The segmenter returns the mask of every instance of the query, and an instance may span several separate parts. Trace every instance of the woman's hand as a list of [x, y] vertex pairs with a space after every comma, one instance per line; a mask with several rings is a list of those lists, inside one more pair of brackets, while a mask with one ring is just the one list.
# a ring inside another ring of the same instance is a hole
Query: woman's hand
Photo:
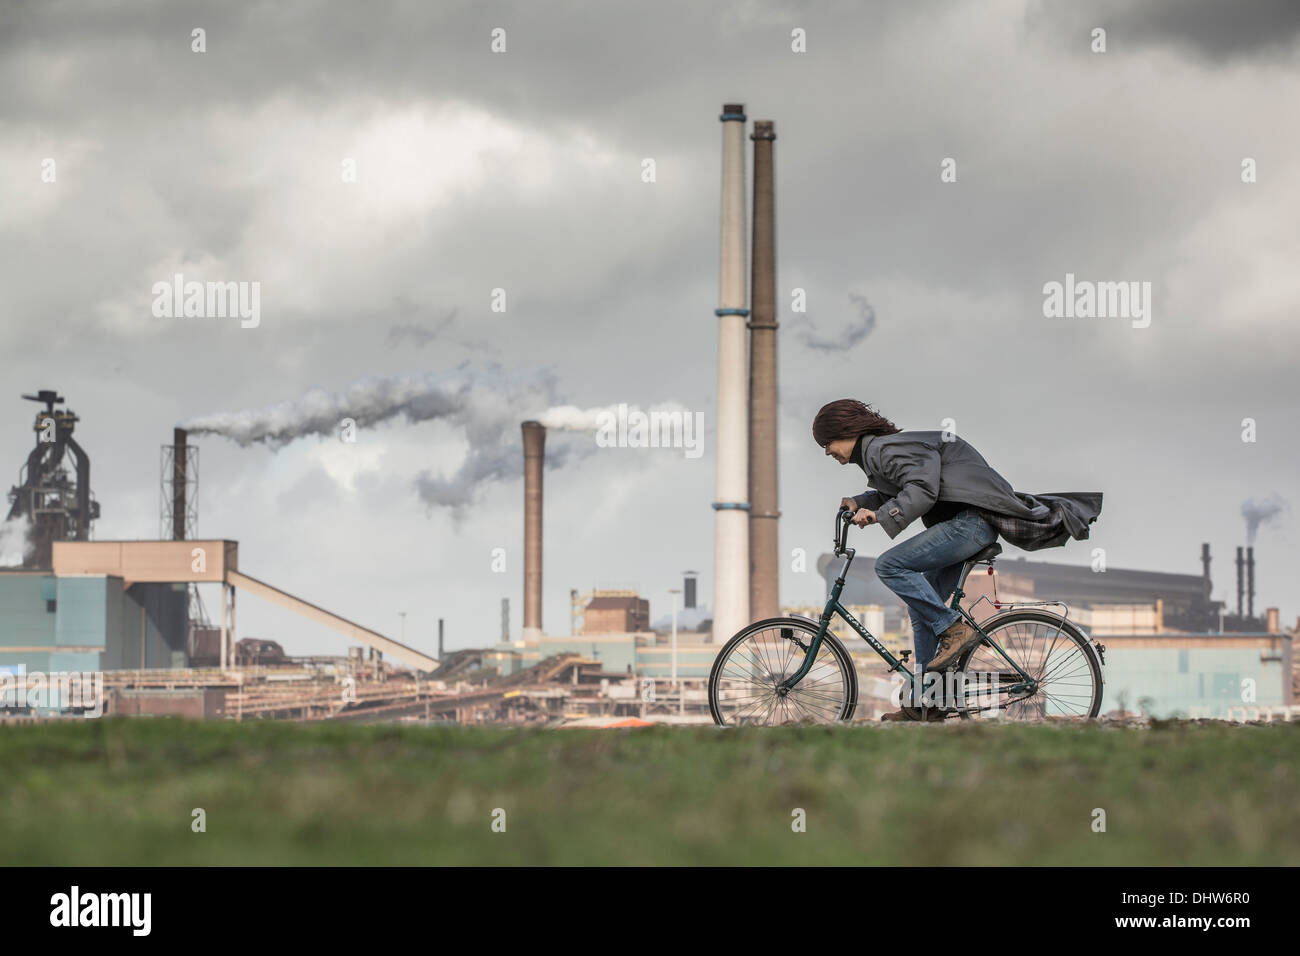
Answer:
[[856, 510], [856, 512], [850, 521], [862, 529], [868, 525], [877, 523], [876, 512], [863, 508]]

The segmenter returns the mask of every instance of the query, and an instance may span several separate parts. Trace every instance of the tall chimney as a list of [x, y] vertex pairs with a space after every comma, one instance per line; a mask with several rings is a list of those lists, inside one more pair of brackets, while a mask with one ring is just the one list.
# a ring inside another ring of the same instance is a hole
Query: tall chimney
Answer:
[[687, 570], [684, 574], [684, 608], [694, 609], [697, 605], [697, 583], [696, 572]]
[[537, 640], [542, 636], [542, 545], [543, 515], [543, 477], [545, 429], [538, 421], [525, 421], [522, 425], [524, 456], [524, 601], [522, 636], [524, 640]]
[[1255, 565], [1253, 551], [1253, 546], [1246, 548], [1247, 595], [1247, 617], [1253, 619], [1254, 615], [1253, 606], [1255, 595], [1254, 573]]
[[1236, 552], [1237, 592], [1237, 619], [1243, 620], [1243, 576], [1244, 568], [1243, 547], [1237, 547]]
[[744, 136], [746, 118], [742, 104], [725, 104], [720, 118], [722, 125], [721, 242], [718, 324], [718, 388], [716, 438], [716, 467], [713, 641], [724, 642], [749, 622], [749, 526], [747, 494], [748, 430], [746, 420], [746, 381], [745, 234], [746, 230]]
[[756, 121], [751, 139], [754, 145], [752, 258], [749, 390], [749, 494], [750, 618], [756, 620], [779, 617], [779, 524], [777, 443], [778, 419], [777, 347], [773, 144], [776, 137], [772, 121]]
[[444, 618], [438, 618], [438, 658], [440, 662], [443, 658], [444, 654]]
[[501, 643], [510, 643], [509, 606], [509, 597], [504, 597], [501, 602]]
[[172, 489], [172, 528], [173, 540], [184, 540], [186, 536], [187, 446], [187, 431], [180, 428], [174, 428]]

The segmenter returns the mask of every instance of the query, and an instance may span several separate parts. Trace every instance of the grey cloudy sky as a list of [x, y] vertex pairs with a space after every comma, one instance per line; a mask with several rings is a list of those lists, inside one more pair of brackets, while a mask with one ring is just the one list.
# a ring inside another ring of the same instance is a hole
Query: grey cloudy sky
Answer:
[[[1103, 546], [1110, 566], [1197, 573], [1200, 541], [1215, 548], [1216, 598], [1231, 590], [1230, 549], [1244, 542], [1243, 500], [1275, 494], [1297, 503], [1300, 136], [1296, 123], [1300, 7], [1280, 0], [1123, 3], [775, 3], [9, 3], [0, 6], [0, 278], [5, 294], [0, 447], [15, 476], [31, 443], [29, 390], [58, 387], [77, 411], [103, 511], [97, 538], [150, 537], [158, 528], [158, 448], [182, 418], [266, 405], [369, 377], [465, 369], [553, 375], [556, 400], [581, 406], [675, 402], [714, 418], [721, 103], [744, 102], [749, 118], [775, 121], [781, 364], [781, 546], [823, 552], [835, 503], [865, 482], [819, 455], [808, 428], [823, 402], [848, 395], [873, 402], [904, 428], [935, 428], [948, 417], [1021, 492], [1105, 491], [1094, 538], [1037, 557], [1080, 564]], [[239, 539], [243, 570], [390, 634], [407, 610], [409, 642], [429, 650], [441, 615], [453, 648], [495, 640], [502, 596], [520, 624], [522, 489], [517, 477], [488, 483], [460, 521], [418, 498], [416, 475], [453, 473], [466, 453], [466, 434], [442, 422], [364, 428], [356, 444], [307, 437], [276, 451], [203, 437], [199, 533]], [[714, 461], [711, 430], [701, 459], [666, 450], [602, 449], [548, 473], [545, 629], [567, 632], [569, 587], [637, 586], [660, 618], [684, 568], [703, 571], [702, 595], [711, 594]], [[153, 317], [151, 285], [179, 271], [192, 279], [261, 282], [262, 323]], [[1152, 283], [1153, 321], [1043, 318], [1043, 285], [1070, 272], [1082, 279]], [[1259, 531], [1258, 604], [1300, 614], [1293, 512]], [[291, 651], [341, 652], [343, 641], [250, 597], [239, 605], [241, 633], [281, 639]], [[784, 602], [817, 601], [822, 587], [813, 570], [783, 575]], [[807, 323], [788, 311], [792, 288], [808, 291]], [[878, 554], [888, 539], [871, 528], [861, 550]], [[939, 182], [944, 157], [957, 160], [957, 183]], [[807, 53], [790, 52], [792, 29], [807, 30]], [[490, 53], [491, 30], [506, 30], [507, 53]], [[207, 53], [191, 53], [192, 28], [206, 29]], [[505, 287], [509, 311], [491, 312], [490, 293]], [[1093, 28], [1107, 29], [1107, 53], [1091, 52]], [[1239, 439], [1245, 417], [1258, 421], [1257, 443]], [[490, 570], [495, 547], [507, 548], [507, 573]], [[1258, 182], [1241, 182], [1243, 158], [1257, 161]], [[44, 158], [57, 160], [57, 182], [40, 181]], [[341, 180], [343, 159], [356, 159], [358, 183]], [[640, 181], [645, 157], [657, 161], [657, 182]], [[865, 299], [876, 322], [859, 338]]]

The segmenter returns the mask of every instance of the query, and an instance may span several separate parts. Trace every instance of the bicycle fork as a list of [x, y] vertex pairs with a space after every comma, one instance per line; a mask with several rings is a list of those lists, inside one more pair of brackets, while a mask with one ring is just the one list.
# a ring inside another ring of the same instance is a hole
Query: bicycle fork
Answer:
[[780, 628], [780, 636], [785, 640], [789, 641], [804, 651], [804, 659], [799, 669], [793, 674], [786, 678], [777, 685], [776, 692], [779, 697], [785, 697], [809, 672], [824, 638], [829, 622], [825, 614], [823, 614], [818, 630], [811, 643], [806, 646], [797, 636], [794, 628], [784, 627]]

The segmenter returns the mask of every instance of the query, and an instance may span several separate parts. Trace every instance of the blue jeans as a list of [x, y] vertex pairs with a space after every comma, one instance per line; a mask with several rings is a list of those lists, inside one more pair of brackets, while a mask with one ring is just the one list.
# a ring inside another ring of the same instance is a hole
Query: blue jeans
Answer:
[[912, 624], [916, 674], [937, 654], [937, 636], [960, 618], [959, 614], [945, 605], [945, 599], [954, 591], [964, 561], [997, 540], [997, 531], [974, 509], [967, 509], [884, 552], [875, 562], [875, 571], [880, 580], [907, 604]]

